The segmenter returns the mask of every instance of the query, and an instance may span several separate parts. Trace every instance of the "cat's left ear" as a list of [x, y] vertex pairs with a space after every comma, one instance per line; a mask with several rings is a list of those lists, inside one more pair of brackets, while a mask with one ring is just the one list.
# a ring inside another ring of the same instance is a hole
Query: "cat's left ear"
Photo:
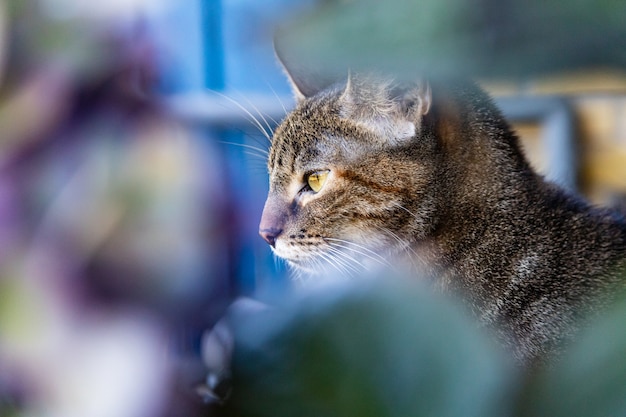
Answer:
[[282, 67], [289, 83], [296, 102], [300, 102], [308, 98], [313, 96], [327, 88], [337, 81], [317, 73], [309, 67], [290, 60], [281, 52], [280, 48], [275, 38], [274, 45], [274, 51], [278, 61]]

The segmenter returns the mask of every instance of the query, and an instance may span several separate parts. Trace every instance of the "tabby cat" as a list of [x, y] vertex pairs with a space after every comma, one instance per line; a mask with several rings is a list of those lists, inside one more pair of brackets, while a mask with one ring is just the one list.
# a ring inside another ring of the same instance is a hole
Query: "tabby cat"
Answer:
[[270, 185], [260, 224], [260, 233], [277, 255], [301, 273], [326, 275], [330, 268], [357, 276], [359, 269], [402, 262], [415, 265], [415, 276], [431, 276], [436, 287], [444, 291], [462, 293], [481, 322], [500, 331], [509, 349], [520, 362], [529, 363], [554, 352], [573, 332], [579, 316], [594, 309], [623, 283], [621, 271], [626, 261], [626, 220], [618, 212], [596, 208], [545, 180], [530, 167], [511, 128], [485, 92], [472, 82], [419, 82], [403, 85], [369, 76], [350, 75], [345, 82], [319, 86], [294, 72], [289, 74], [298, 105], [275, 130], [268, 161]]

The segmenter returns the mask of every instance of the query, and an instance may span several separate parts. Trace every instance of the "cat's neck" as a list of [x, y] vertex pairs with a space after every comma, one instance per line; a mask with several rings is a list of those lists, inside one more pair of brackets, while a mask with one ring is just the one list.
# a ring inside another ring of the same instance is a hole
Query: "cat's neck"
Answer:
[[[470, 85], [467, 89], [456, 90], [451, 97], [439, 93], [428, 124], [444, 151], [439, 163], [436, 217], [431, 233], [424, 239], [418, 239], [413, 244], [413, 250], [420, 256], [423, 265], [427, 265], [445, 277], [439, 284], [446, 286], [458, 285], [482, 292], [482, 283], [491, 287], [485, 291], [496, 295], [498, 287], [504, 288], [510, 284], [497, 277], [515, 277], [517, 268], [535, 255], [550, 257], [554, 253], [574, 253], [577, 249], [568, 243], [569, 236], [575, 242], [586, 242], [589, 250], [601, 253], [613, 248], [617, 254], [624, 248], [611, 247], [626, 243], [626, 222], [623, 217], [608, 210], [598, 210], [583, 200], [547, 182], [532, 170], [522, 153], [518, 139], [510, 130], [507, 123], [486, 94]], [[621, 239], [616, 239], [615, 233], [621, 234]]]

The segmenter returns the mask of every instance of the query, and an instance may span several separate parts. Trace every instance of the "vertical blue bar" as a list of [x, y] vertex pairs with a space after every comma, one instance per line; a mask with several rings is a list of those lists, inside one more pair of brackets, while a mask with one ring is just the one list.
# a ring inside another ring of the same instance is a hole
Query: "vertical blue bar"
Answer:
[[[241, 167], [245, 164], [241, 149], [234, 145], [219, 146], [225, 161], [231, 199], [234, 205], [232, 209], [231, 234], [234, 240], [231, 244], [230, 265], [231, 291], [236, 295], [252, 295], [255, 289], [255, 285], [253, 265], [253, 254], [250, 249], [251, 245], [251, 238], [245, 229], [243, 220], [249, 215], [245, 211], [249, 204], [249, 194], [244, 191], [249, 189], [248, 179]], [[221, 0], [201, 0], [202, 14], [202, 23], [204, 43], [204, 87], [211, 90], [224, 91], [227, 78], [225, 60], [224, 11]], [[244, 134], [236, 129], [212, 128], [209, 135], [225, 143], [242, 143], [245, 139]]]
[[223, 37], [222, 30], [222, 9], [221, 0], [202, 0], [201, 6], [202, 14], [202, 26], [204, 34], [203, 38], [205, 43], [204, 53], [205, 81], [205, 87], [214, 90], [223, 90], [225, 85], [224, 62]]

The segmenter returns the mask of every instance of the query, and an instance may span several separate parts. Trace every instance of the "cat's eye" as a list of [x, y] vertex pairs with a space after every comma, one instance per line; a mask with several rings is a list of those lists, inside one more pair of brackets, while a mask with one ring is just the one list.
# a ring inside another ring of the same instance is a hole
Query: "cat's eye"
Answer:
[[328, 170], [323, 170], [321, 171], [317, 171], [307, 175], [306, 178], [307, 185], [311, 188], [312, 191], [316, 193], [320, 191], [324, 185], [327, 179], [328, 175], [330, 171]]

